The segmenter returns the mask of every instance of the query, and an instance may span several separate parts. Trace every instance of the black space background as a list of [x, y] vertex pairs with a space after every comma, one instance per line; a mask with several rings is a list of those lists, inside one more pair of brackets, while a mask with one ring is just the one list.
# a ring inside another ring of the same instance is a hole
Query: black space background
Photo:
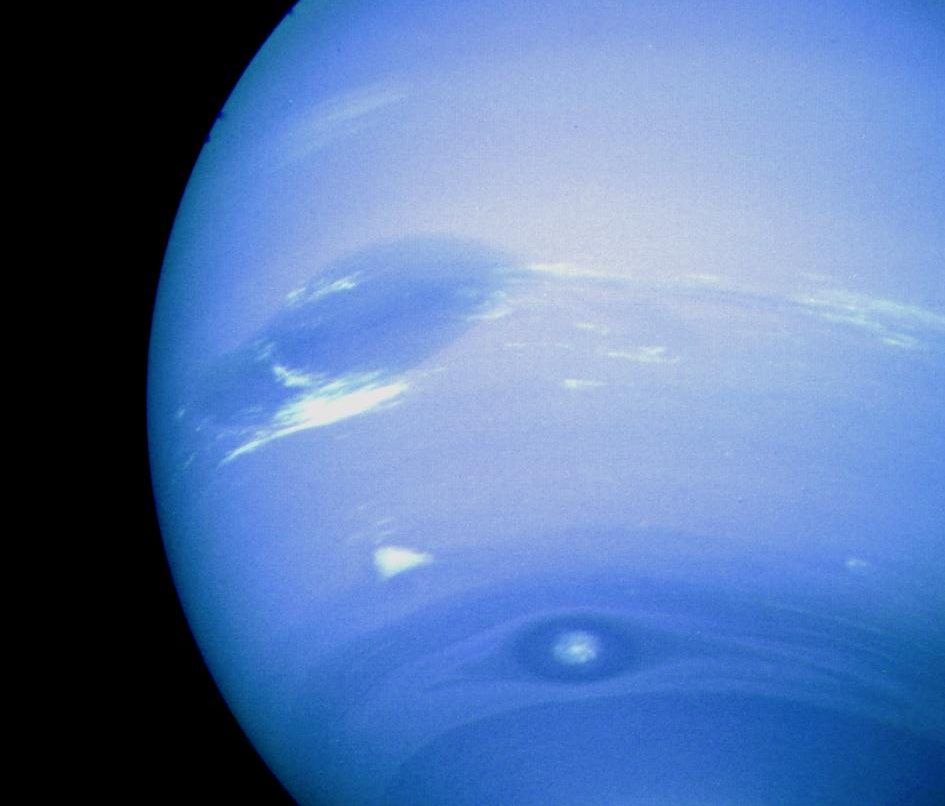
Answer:
[[179, 200], [196, 158], [218, 111], [254, 54], [291, 6], [292, 2], [263, 0], [240, 3], [203, 0], [171, 1], [136, 10], [126, 33], [127, 61], [115, 67], [122, 72], [131, 106], [144, 146], [132, 168], [136, 184], [134, 217], [139, 232], [136, 267], [141, 279], [136, 313], [139, 396], [136, 508], [140, 523], [130, 556], [135, 565], [131, 578], [138, 581], [128, 607], [136, 610], [129, 644], [140, 644], [141, 654], [124, 673], [118, 710], [117, 752], [88, 777], [116, 791], [98, 802], [293, 804], [247, 741], [216, 690], [189, 633], [166, 566], [150, 488], [144, 419], [145, 367], [151, 312], [163, 254]]

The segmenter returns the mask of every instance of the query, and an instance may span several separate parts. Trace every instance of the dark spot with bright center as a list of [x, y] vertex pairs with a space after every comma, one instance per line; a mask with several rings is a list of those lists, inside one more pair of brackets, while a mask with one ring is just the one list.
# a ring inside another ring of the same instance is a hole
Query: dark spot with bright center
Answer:
[[628, 626], [613, 618], [591, 614], [577, 614], [554, 617], [525, 629], [513, 643], [513, 652], [519, 665], [530, 674], [551, 681], [567, 683], [588, 682], [610, 678], [631, 670], [638, 662], [638, 653]]

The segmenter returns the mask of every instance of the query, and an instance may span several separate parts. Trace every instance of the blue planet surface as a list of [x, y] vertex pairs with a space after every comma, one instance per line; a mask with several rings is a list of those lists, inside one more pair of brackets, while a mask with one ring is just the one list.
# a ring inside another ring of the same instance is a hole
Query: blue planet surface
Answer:
[[570, 806], [624, 804], [942, 804], [945, 794], [945, 11], [936, 3], [528, 1], [401, 2], [300, 2], [273, 33], [230, 96], [196, 164], [173, 227], [154, 312], [149, 371], [149, 440], [155, 495], [169, 563], [191, 628], [220, 692], [266, 763], [299, 804]]

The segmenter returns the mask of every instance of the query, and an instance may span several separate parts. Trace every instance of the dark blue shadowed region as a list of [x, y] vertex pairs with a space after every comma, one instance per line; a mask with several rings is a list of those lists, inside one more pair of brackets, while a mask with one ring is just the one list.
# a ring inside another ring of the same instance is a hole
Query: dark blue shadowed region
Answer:
[[776, 804], [784, 805], [836, 804], [937, 806], [945, 801], [945, 746], [872, 722], [793, 702], [735, 695], [704, 694], [683, 696], [632, 697], [550, 704], [511, 712], [463, 726], [431, 742], [401, 767], [382, 801], [389, 806], [420, 804], [548, 806], [647, 804], [651, 806], [686, 806], [692, 804]]

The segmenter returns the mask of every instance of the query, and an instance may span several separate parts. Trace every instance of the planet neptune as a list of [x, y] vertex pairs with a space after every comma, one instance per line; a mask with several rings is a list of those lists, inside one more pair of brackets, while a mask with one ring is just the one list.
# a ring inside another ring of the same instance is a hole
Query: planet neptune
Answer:
[[149, 370], [149, 433], [155, 495], [174, 581], [196, 639], [225, 699], [265, 761], [299, 804], [680, 804], [943, 803], [945, 783], [945, 13], [933, 2], [712, 3], [593, 0], [332, 3], [302, 1], [272, 34], [231, 95], [196, 164], [169, 241], [154, 313]]

